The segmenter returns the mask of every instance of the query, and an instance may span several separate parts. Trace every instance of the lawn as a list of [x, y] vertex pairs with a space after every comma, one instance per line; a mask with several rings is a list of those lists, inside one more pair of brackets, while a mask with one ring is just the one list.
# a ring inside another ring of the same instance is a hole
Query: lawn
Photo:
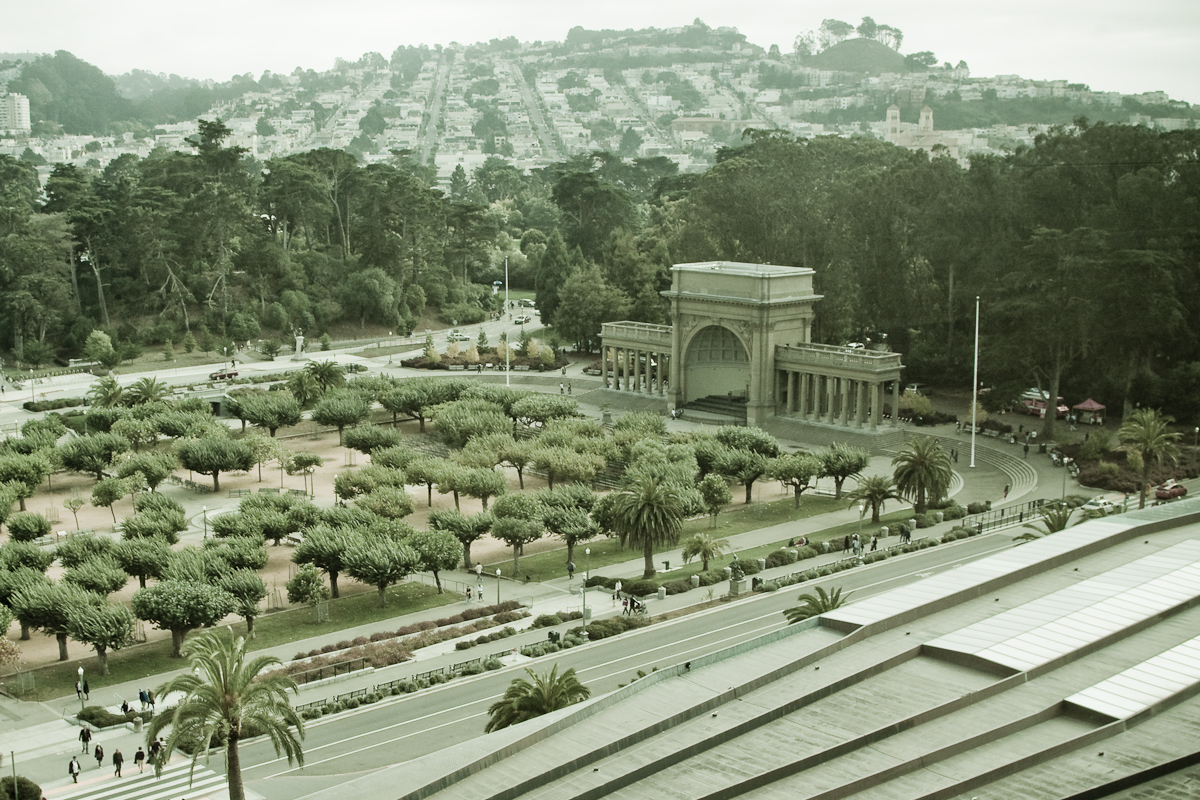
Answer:
[[[379, 630], [386, 630], [390, 626], [383, 623], [408, 614], [457, 601], [461, 596], [454, 594], [437, 595], [435, 587], [419, 583], [405, 583], [388, 590], [389, 605], [380, 609], [376, 590], [362, 592], [329, 601], [329, 620], [317, 623], [312, 608], [305, 607], [268, 614], [255, 621], [255, 637], [250, 643], [251, 650], [259, 650], [379, 621]], [[108, 658], [109, 676], [99, 676], [96, 657], [56, 664], [31, 671], [37, 684], [34, 693], [22, 699], [45, 700], [71, 695], [77, 677], [76, 670], [79, 665], [84, 667], [98, 704], [119, 705], [121, 699], [103, 689], [108, 686], [161, 675], [184, 668], [186, 662], [171, 657], [171, 641], [163, 639], [110, 653]], [[237, 633], [245, 635], [245, 622], [238, 622], [232, 626]], [[74, 654], [83, 653], [83, 645], [72, 643]], [[15, 687], [15, 677], [8, 682]]]

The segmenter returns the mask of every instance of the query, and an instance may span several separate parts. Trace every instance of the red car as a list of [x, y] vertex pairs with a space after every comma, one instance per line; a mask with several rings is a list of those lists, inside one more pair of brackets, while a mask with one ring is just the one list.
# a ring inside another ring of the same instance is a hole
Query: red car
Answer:
[[210, 380], [216, 381], [232, 379], [238, 377], [238, 372], [235, 370], [225, 370], [216, 372], [210, 374]]
[[1159, 500], [1169, 500], [1184, 497], [1187, 493], [1187, 487], [1171, 479], [1155, 488], [1155, 497]]

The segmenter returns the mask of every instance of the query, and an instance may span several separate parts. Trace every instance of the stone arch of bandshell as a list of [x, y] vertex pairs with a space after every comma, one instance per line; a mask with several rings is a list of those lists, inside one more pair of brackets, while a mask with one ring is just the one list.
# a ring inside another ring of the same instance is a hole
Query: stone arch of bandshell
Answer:
[[[601, 335], [606, 386], [621, 391], [654, 393], [664, 396], [669, 408], [680, 408], [709, 389], [720, 394], [733, 393], [745, 399], [747, 424], [755, 425], [779, 415], [814, 424], [878, 428], [885, 404], [896, 408], [902, 365], [897, 353], [812, 343], [809, 339], [815, 304], [822, 298], [813, 291], [813, 269], [732, 262], [707, 262], [674, 265], [672, 287], [664, 293], [674, 325], [654, 325], [629, 321], [605, 323]], [[729, 368], [724, 384], [702, 373], [707, 368], [689, 364], [688, 356], [698, 337], [714, 327], [730, 333], [747, 355], [746, 367]], [[735, 371], [748, 373], [736, 389], [732, 382]], [[885, 401], [885, 387], [891, 383], [891, 404]]]

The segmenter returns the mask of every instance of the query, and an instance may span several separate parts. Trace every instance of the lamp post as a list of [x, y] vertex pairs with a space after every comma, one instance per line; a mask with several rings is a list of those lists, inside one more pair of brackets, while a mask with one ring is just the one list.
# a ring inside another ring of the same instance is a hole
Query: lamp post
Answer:
[[501, 569], [497, 568], [495, 573], [497, 581], [496, 587], [497, 589], [497, 605], [501, 604], [500, 603], [500, 587]]
[[861, 502], [859, 505], [860, 516], [859, 521], [858, 531], [860, 542], [862, 541], [862, 529], [863, 519], [865, 514], [866, 504], [865, 502]]
[[590, 547], [585, 548], [586, 563], [585, 578], [581, 592], [582, 596], [582, 603], [583, 623], [584, 637], [587, 638], [587, 626], [589, 614], [589, 610], [587, 602], [587, 595], [588, 581], [590, 578]]
[[203, 519], [203, 538], [206, 539], [207, 537], [207, 507], [203, 505], [202, 509]]
[[80, 690], [79, 694], [81, 715], [84, 710], [84, 695], [82, 690], [84, 677], [84, 669], [81, 665], [77, 670], [79, 686]]
[[1196, 448], [1197, 446], [1197, 442], [1200, 437], [1200, 426], [1194, 427], [1193, 435], [1194, 439], [1193, 443], [1193, 447]]
[[[508, 311], [509, 305], [508, 266], [508, 260], [506, 256], [505, 263], [505, 299], [504, 308], [501, 315], [501, 320], [503, 320], [504, 316]], [[506, 386], [510, 386], [510, 370], [509, 365], [510, 359], [509, 355], [510, 345], [505, 337], [505, 364]]]

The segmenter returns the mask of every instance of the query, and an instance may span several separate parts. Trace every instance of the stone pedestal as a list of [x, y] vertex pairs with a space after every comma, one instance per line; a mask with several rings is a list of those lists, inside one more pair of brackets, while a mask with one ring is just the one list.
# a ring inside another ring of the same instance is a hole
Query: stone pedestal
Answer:
[[747, 582], [745, 578], [739, 579], [731, 579], [729, 584], [730, 588], [729, 593], [731, 597], [737, 597], [746, 592], [747, 586]]

